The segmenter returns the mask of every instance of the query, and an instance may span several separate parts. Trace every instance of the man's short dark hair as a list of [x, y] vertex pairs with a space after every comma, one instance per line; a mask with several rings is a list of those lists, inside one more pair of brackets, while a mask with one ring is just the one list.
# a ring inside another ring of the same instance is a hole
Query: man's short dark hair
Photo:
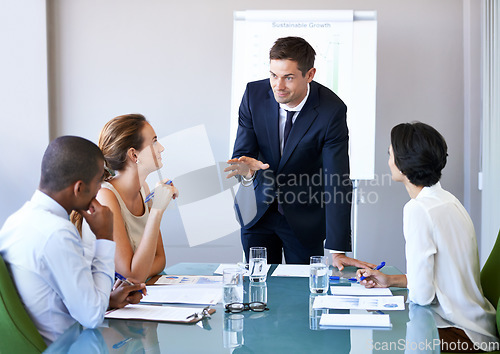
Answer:
[[309, 43], [302, 38], [298, 37], [284, 37], [276, 40], [273, 46], [270, 50], [270, 60], [289, 60], [296, 61], [298, 65], [298, 69], [301, 71], [303, 76], [314, 66], [316, 52]]
[[40, 184], [40, 189], [56, 192], [61, 190], [80, 180], [87, 184], [99, 173], [99, 164], [104, 165], [104, 159], [101, 151], [96, 144], [83, 138], [74, 136], [62, 136], [52, 141], [47, 148], [45, 152], [42, 160]]
[[437, 183], [441, 177], [441, 171], [445, 167], [447, 160], [447, 145], [442, 135], [434, 128], [424, 123], [418, 122], [400, 124], [394, 127], [391, 131], [391, 142], [393, 150], [395, 164], [403, 174], [405, 174], [411, 183], [417, 186], [431, 186]]

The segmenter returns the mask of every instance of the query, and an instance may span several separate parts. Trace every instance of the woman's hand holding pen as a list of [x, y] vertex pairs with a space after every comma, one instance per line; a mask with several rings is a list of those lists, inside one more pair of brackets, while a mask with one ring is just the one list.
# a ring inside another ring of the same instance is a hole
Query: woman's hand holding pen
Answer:
[[141, 289], [144, 293], [147, 286], [143, 283], [132, 284], [136, 282], [127, 281], [117, 280], [114, 285], [114, 287], [110, 295], [109, 308], [122, 308], [129, 304], [135, 304], [139, 303], [143, 296]]
[[360, 284], [365, 286], [367, 288], [375, 288], [400, 287], [404, 288], [407, 286], [407, 282], [406, 275], [402, 274], [396, 275], [389, 275], [385, 274], [378, 270], [374, 269], [357, 269], [357, 278], [360, 280]]
[[179, 193], [176, 187], [172, 184], [166, 184], [169, 180], [163, 180], [162, 182], [157, 184], [154, 191], [154, 196], [153, 200], [152, 209], [157, 209], [163, 212], [168, 206], [171, 200], [177, 198]]
[[[385, 288], [391, 286], [388, 276], [378, 270], [370, 269], [357, 269], [357, 276], [360, 280], [360, 284], [363, 285], [367, 288], [374, 288], [372, 287]], [[363, 281], [360, 279], [364, 277]]]

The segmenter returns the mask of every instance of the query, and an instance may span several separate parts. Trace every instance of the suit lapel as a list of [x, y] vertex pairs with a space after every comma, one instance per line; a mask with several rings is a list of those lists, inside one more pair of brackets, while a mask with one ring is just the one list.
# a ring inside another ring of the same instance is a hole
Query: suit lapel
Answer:
[[279, 106], [275, 99], [273, 94], [272, 89], [270, 89], [268, 99], [266, 103], [265, 112], [265, 119], [268, 135], [269, 143], [272, 149], [272, 165], [277, 167], [279, 163], [280, 159], [280, 155], [279, 122]]
[[281, 158], [277, 172], [279, 173], [291, 156], [296, 147], [304, 135], [305, 135], [316, 118], [318, 113], [315, 108], [318, 104], [319, 99], [318, 96], [318, 88], [313, 81], [311, 83], [309, 96], [307, 101], [297, 117], [295, 122], [293, 125]]

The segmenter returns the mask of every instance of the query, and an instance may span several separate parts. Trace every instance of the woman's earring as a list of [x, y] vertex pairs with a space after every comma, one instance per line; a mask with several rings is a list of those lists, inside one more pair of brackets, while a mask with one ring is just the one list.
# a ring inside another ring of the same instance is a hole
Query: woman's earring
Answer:
[[403, 173], [400, 169], [400, 174], [404, 174]]
[[139, 159], [137, 157], [136, 164], [139, 164]]

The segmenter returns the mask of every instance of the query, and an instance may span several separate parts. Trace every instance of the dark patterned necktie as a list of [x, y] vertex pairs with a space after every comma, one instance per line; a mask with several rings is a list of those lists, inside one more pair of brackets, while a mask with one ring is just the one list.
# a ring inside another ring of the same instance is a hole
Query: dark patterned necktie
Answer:
[[[291, 111], [285, 110], [287, 114], [287, 116], [284, 130], [283, 141], [283, 151], [284, 151], [286, 143], [292, 127], [292, 119], [294, 115], [296, 112], [295, 111]], [[282, 206], [282, 204], [278, 202], [278, 210], [282, 215], [284, 214]]]

